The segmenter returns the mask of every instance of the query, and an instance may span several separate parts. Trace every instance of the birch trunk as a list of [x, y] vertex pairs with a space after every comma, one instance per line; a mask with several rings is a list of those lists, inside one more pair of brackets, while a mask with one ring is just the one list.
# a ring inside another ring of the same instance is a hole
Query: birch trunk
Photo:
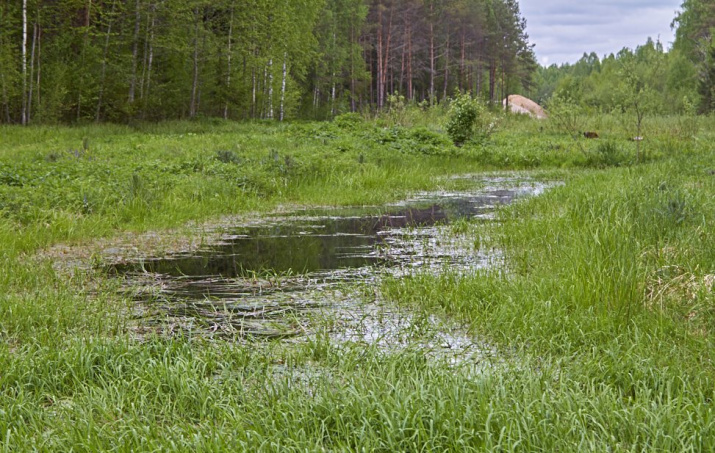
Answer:
[[21, 51], [22, 81], [22, 101], [21, 124], [26, 126], [27, 122], [27, 96], [26, 98], [27, 90], [27, 0], [23, 0], [22, 9], [22, 47]]
[[[334, 116], [336, 111], [335, 107], [336, 97], [336, 82], [335, 61], [332, 62], [333, 70], [331, 76], [332, 87], [331, 88], [331, 116]], [[334, 50], [337, 47], [336, 42], [336, 34], [337, 33], [333, 32], [333, 46]]]
[[284, 53], [284, 57], [282, 71], [283, 71], [282, 76], [281, 94], [280, 107], [280, 116], [279, 120], [282, 122], [284, 120], [285, 98], [286, 93], [287, 71], [287, 53], [288, 52]]
[[257, 88], [256, 83], [257, 85], [256, 74], [256, 70], [255, 65], [252, 69], [252, 118], [256, 118], [256, 108], [257, 92]]
[[267, 70], [268, 80], [268, 102], [267, 119], [274, 119], [273, 110], [273, 70], [272, 65], [273, 67], [273, 61], [272, 56], [268, 62]]

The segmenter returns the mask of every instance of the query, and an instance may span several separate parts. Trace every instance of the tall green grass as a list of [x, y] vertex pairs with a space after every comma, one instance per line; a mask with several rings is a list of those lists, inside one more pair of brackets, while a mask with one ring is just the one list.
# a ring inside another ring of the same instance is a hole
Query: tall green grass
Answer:
[[[281, 125], [210, 122], [71, 128], [0, 128], [0, 446], [5, 451], [186, 451], [709, 451], [714, 449], [712, 330], [715, 326], [715, 297], [709, 277], [715, 274], [715, 180], [709, 131], [683, 140], [668, 132], [647, 145], [655, 151], [647, 164], [635, 165], [627, 157], [613, 165], [589, 158], [571, 138], [547, 129], [548, 124], [512, 117], [486, 142], [457, 149], [437, 146], [438, 124], [407, 119], [424, 129], [416, 133], [392, 123], [306, 124]], [[500, 209], [497, 223], [460, 225], [453, 234], [470, 234], [481, 251], [501, 250], [506, 267], [465, 275], [447, 271], [438, 275], [419, 274], [383, 283], [382, 296], [420, 311], [461, 321], [498, 351], [499, 360], [477, 359], [456, 365], [429, 358], [418, 348], [390, 352], [359, 344], [334, 345], [324, 331], [296, 344], [273, 342], [242, 343], [187, 337], [135, 339], [128, 334], [133, 302], [118, 297], [113, 284], [93, 270], [59, 271], [35, 252], [57, 242], [82, 242], [128, 230], [163, 229], [230, 213], [272, 209], [279, 204], [360, 204], [385, 202], [415, 190], [459, 187], [463, 182], [437, 177], [489, 168], [579, 168], [555, 173], [566, 181], [540, 197]], [[628, 157], [632, 144], [613, 131], [615, 145]], [[589, 120], [613, 129], [619, 123], [609, 117]], [[584, 142], [588, 152], [598, 153], [599, 142]], [[653, 120], [674, 128], [678, 119]]]
[[[479, 231], [482, 247], [497, 247], [506, 253], [507, 270], [487, 270], [474, 275], [423, 275], [385, 283], [385, 291], [395, 300], [444, 313], [470, 323], [474, 331], [485, 336], [505, 350], [517, 351], [530, 359], [522, 380], [542, 383], [542, 395], [521, 395], [525, 415], [516, 417], [525, 423], [547, 399], [561, 410], [552, 412], [554, 417], [584, 421], [580, 430], [585, 443], [570, 441], [572, 446], [589, 450], [626, 450], [706, 451], [714, 447], [712, 400], [714, 396], [713, 337], [715, 298], [711, 277], [715, 274], [715, 237], [707, 233], [715, 228], [715, 179], [711, 173], [712, 153], [679, 157], [662, 163], [576, 175], [538, 199], [525, 201], [500, 212], [500, 223]], [[562, 431], [558, 439], [568, 439], [572, 431]], [[558, 449], [556, 443], [541, 448]]]

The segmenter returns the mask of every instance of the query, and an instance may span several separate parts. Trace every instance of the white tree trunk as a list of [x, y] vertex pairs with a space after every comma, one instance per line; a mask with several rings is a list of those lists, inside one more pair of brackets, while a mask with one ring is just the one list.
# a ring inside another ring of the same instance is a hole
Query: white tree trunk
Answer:
[[268, 106], [267, 119], [274, 119], [273, 110], [273, 72], [272, 67], [273, 61], [272, 56], [268, 62], [267, 72], [268, 74]]
[[27, 0], [23, 0], [22, 11], [22, 48], [21, 50], [22, 54], [21, 58], [22, 58], [21, 64], [22, 68], [22, 102], [21, 123], [26, 126], [27, 122], [27, 47]]
[[287, 72], [287, 52], [285, 52], [284, 57], [282, 71], [283, 71], [282, 76], [281, 94], [280, 107], [280, 116], [279, 120], [282, 121], [284, 120], [284, 111], [286, 90]]
[[255, 118], [256, 116], [256, 111], [257, 91], [257, 85], [256, 70], [255, 65], [252, 69], [252, 117]]

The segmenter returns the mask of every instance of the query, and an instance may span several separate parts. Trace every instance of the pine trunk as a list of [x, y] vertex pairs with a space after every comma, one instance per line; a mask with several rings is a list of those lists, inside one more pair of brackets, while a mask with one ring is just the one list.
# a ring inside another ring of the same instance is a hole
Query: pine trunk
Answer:
[[38, 25], [36, 22], [33, 27], [33, 36], [31, 48], [30, 64], [29, 77], [29, 88], [27, 96], [27, 110], [26, 115], [28, 124], [31, 121], [32, 113], [32, 102], [34, 85], [33, 82], [35, 55], [38, 31]]
[[5, 113], [5, 120], [8, 124], [11, 119], [10, 114], [8, 98], [7, 90], [4, 73], [0, 73], [0, 83], [2, 85], [3, 104]]
[[459, 77], [458, 86], [460, 91], [462, 91], [464, 87], [463, 86], [465, 79], [465, 33], [462, 29], [461, 40], [461, 44], [460, 48], [461, 48], [459, 68]]
[[139, 39], [141, 15], [140, 12], [140, 0], [136, 0], [135, 21], [132, 48], [132, 71], [128, 99], [129, 104], [133, 104], [135, 99], [135, 94], [137, 78], [138, 58], [138, 53]]
[[228, 106], [230, 94], [231, 82], [232, 60], [232, 39], [234, 16], [234, 10], [235, 6], [233, 3], [232, 6], [230, 16], [227, 45], [227, 64], [226, 87], [226, 96], [223, 115], [224, 119], [228, 119]]
[[106, 75], [107, 59], [110, 39], [113, 20], [116, 4], [116, 0], [112, 3], [112, 7], [106, 34], [101, 69], [100, 82], [96, 112], [94, 121], [99, 122], [105, 86]]
[[408, 33], [408, 38], [407, 45], [408, 49], [407, 56], [407, 96], [410, 101], [414, 98], [413, 87], [413, 78], [412, 63], [413, 59], [412, 46], [412, 31], [410, 26]]
[[[42, 45], [41, 47], [42, 29], [38, 23], [37, 35], [37, 68], [36, 81], [37, 103], [37, 109], [41, 109], [41, 71], [42, 67], [41, 62], [41, 53]], [[39, 10], [38, 12], [38, 21], [39, 23]]]
[[193, 43], [194, 44], [193, 57], [193, 72], [191, 94], [189, 114], [190, 118], [194, 118], [197, 113], [198, 90], [199, 78], [199, 10], [197, 6], [194, 10], [195, 26], [195, 31]]
[[151, 79], [153, 62], [154, 52], [154, 32], [156, 17], [154, 8], [153, 7], [152, 12], [148, 44], [148, 52], [146, 72], [146, 89], [143, 96], [150, 97]]
[[433, 15], [433, 6], [434, 5], [430, 4], [430, 14], [429, 35], [430, 47], [429, 51], [430, 57], [430, 76], [429, 89], [430, 105], [434, 105], [435, 83], [435, 59], [434, 36], [434, 27], [432, 15]]
[[449, 54], [450, 46], [449, 33], [449, 29], [447, 32], [447, 37], [445, 55], [444, 79], [443, 90], [443, 99], [447, 98], [448, 91], [449, 75]]
[[489, 70], [489, 94], [490, 104], [494, 104], [495, 100], [496, 70], [496, 66], [493, 57], [490, 61]]
[[378, 6], [377, 52], [377, 75], [376, 79], [377, 91], [377, 105], [378, 109], [382, 108], [384, 100], [384, 88], [382, 84], [383, 56], [382, 50], [383, 48], [383, 36], [382, 13], [382, 6], [381, 2]]

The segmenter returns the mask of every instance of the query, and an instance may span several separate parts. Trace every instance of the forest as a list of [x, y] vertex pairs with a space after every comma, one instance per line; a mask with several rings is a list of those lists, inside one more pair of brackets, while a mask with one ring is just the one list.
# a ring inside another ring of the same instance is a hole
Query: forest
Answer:
[[283, 0], [270, 2], [253, 0], [0, 0], [0, 122], [21, 124], [63, 122], [153, 120], [208, 117], [239, 119], [325, 118], [340, 113], [384, 106], [389, 94], [399, 93], [407, 99], [435, 103], [459, 90], [480, 93], [493, 102], [508, 92], [529, 87], [536, 64], [517, 0]]
[[584, 113], [608, 113], [624, 109], [622, 93], [626, 91], [638, 93], [652, 114], [680, 114], [709, 113], [715, 110], [715, 44], [712, 33], [715, 22], [715, 5], [712, 1], [685, 0], [671, 25], [676, 33], [672, 48], [666, 51], [665, 46], [659, 39], [648, 38], [646, 42], [635, 49], [623, 48], [619, 53], [600, 56], [593, 52], [585, 52], [580, 60], [573, 64], [552, 65], [548, 67], [539, 67], [534, 78], [535, 91], [534, 98], [547, 106], [553, 95], [561, 101], [566, 100], [583, 109]]

